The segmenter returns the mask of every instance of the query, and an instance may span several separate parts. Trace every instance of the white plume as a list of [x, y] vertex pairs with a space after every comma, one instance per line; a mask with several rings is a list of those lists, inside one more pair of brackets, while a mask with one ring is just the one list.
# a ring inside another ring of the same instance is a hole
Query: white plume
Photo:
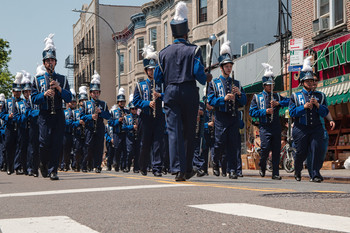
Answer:
[[4, 93], [1, 93], [0, 96], [0, 101], [3, 102], [5, 101], [5, 97]]
[[100, 76], [97, 72], [95, 69], [94, 74], [92, 77], [91, 83], [94, 84], [100, 84], [101, 77]]
[[141, 50], [143, 50], [142, 57], [143, 55], [144, 59], [153, 59], [157, 60], [158, 58], [157, 53], [158, 52], [154, 51], [154, 47], [151, 45], [149, 45], [145, 44], [145, 47]]
[[227, 54], [229, 54], [231, 57], [231, 49], [230, 44], [232, 43], [228, 40], [222, 44], [220, 51], [220, 55]]
[[118, 92], [118, 95], [125, 95], [125, 89], [124, 88], [120, 88]]
[[20, 72], [16, 72], [18, 73], [16, 74], [14, 83], [17, 84], [21, 84], [23, 76], [24, 75]]
[[206, 86], [204, 86], [203, 91], [203, 95], [206, 96]]
[[185, 19], [188, 19], [188, 9], [185, 2], [181, 1], [176, 5], [174, 20], [177, 21], [181, 21]]
[[264, 77], [265, 75], [265, 77], [269, 77], [273, 76], [273, 70], [272, 72], [273, 67], [267, 63], [262, 63], [262, 65], [265, 69]]
[[72, 88], [71, 87], [70, 91], [73, 96], [76, 96], [76, 93], [74, 89]]
[[48, 34], [50, 35], [44, 39], [45, 46], [44, 50], [50, 50], [48, 49], [56, 50], [56, 47], [55, 46], [52, 38], [54, 37], [54, 34], [50, 33], [52, 34]]
[[30, 73], [24, 70], [22, 70], [23, 76], [21, 83], [23, 84], [27, 83], [31, 83], [31, 77]]
[[311, 72], [313, 71], [311, 65], [311, 60], [312, 56], [310, 56], [304, 59], [304, 61], [302, 71], [305, 72], [311, 71]]
[[111, 111], [112, 111], [116, 109], [117, 109], [118, 105], [114, 104], [110, 110]]
[[133, 94], [130, 94], [129, 97], [129, 102], [132, 102], [133, 100]]
[[350, 169], [350, 157], [348, 157], [344, 163], [345, 170], [346, 169]]
[[46, 71], [46, 69], [44, 65], [42, 63], [41, 65], [37, 65], [36, 71], [36, 75], [37, 77], [40, 76], [44, 75]]
[[86, 94], [87, 96], [87, 86], [80, 86], [79, 89], [79, 94], [81, 95], [82, 94]]

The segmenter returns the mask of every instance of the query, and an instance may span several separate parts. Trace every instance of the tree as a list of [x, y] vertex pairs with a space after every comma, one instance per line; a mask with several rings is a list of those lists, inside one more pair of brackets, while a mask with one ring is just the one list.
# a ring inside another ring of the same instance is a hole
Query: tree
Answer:
[[10, 60], [10, 56], [11, 52], [9, 44], [9, 42], [1, 38], [0, 39], [0, 93], [4, 93], [6, 97], [10, 97], [11, 96], [12, 84], [14, 80], [14, 76], [9, 72], [8, 67], [8, 63]]

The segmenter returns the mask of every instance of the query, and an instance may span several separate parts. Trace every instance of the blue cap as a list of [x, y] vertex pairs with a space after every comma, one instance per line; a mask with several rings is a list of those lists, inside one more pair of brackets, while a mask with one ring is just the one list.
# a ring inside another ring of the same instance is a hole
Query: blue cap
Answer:
[[274, 77], [272, 76], [268, 77], [264, 76], [263, 75], [262, 80], [263, 85], [273, 85], [274, 83]]
[[151, 69], [156, 68], [157, 64], [158, 65], [156, 60], [154, 59], [143, 59], [143, 62], [144, 68], [149, 68]]
[[56, 60], [57, 60], [56, 57], [56, 51], [52, 49], [47, 49], [49, 50], [44, 50], [42, 54], [43, 58], [43, 61], [46, 59], [52, 58]]
[[90, 83], [90, 91], [96, 91], [94, 90], [98, 91], [102, 91], [100, 89], [100, 84], [96, 83]]
[[22, 84], [22, 91], [30, 90], [31, 92], [32, 88], [32, 84], [29, 82], [27, 83]]
[[311, 79], [314, 80], [314, 76], [313, 72], [309, 71], [306, 72], [302, 71], [301, 70], [299, 78], [299, 82], [303, 82], [303, 81]]
[[170, 24], [172, 31], [173, 37], [177, 38], [185, 35], [188, 34], [189, 30], [188, 25], [188, 21], [187, 19], [181, 20], [175, 20], [173, 19], [170, 23]]
[[12, 90], [15, 91], [22, 91], [22, 84], [18, 84], [14, 83], [12, 85]]
[[128, 107], [131, 108], [135, 108], [135, 106], [132, 101], [130, 103], [129, 101]]
[[220, 55], [218, 59], [219, 65], [221, 66], [225, 64], [229, 63], [233, 64], [233, 62], [231, 58], [230, 54], [226, 53], [227, 54]]
[[125, 95], [123, 94], [119, 94], [117, 97], [117, 102], [124, 101], [126, 101]]
[[84, 94], [79, 94], [79, 101], [82, 100], [87, 100], [88, 98], [87, 94], [83, 93]]

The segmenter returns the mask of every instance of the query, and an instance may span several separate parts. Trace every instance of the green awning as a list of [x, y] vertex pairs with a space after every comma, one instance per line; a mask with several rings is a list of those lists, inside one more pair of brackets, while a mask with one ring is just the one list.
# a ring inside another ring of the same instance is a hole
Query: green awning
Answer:
[[[262, 81], [261, 81], [250, 84], [243, 87], [244, 91], [246, 94], [250, 94], [259, 93], [263, 91], [263, 88]], [[283, 80], [282, 75], [280, 75], [275, 78], [275, 85], [274, 90], [277, 91], [282, 91], [283, 89]]]

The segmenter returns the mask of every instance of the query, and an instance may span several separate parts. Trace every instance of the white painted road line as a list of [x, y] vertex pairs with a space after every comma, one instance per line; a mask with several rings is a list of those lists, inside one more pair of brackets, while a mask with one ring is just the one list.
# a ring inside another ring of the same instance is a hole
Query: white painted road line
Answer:
[[243, 203], [224, 203], [220, 204], [215, 204], [193, 205], [189, 205], [192, 207], [215, 212], [260, 219], [283, 223], [297, 225], [301, 226], [335, 231], [350, 232], [350, 218], [346, 217], [331, 215], [306, 212], [282, 209], [249, 204]]
[[49, 217], [38, 217], [28, 218], [6, 219], [0, 219], [0, 232], [5, 233], [19, 233], [17, 232], [26, 233], [49, 233], [47, 232], [54, 233], [72, 233], [70, 232], [79, 233], [99, 233], [90, 228], [79, 223], [66, 216], [53, 216]]
[[195, 185], [187, 184], [161, 184], [159, 185], [143, 185], [131, 186], [109, 187], [94, 188], [74, 189], [60, 190], [42, 191], [32, 192], [14, 193], [10, 193], [0, 194], [0, 198], [11, 197], [20, 197], [31, 196], [52, 195], [63, 194], [82, 193], [93, 192], [114, 191], [127, 190], [144, 189], [148, 189], [165, 188], [180, 187], [193, 186]]

